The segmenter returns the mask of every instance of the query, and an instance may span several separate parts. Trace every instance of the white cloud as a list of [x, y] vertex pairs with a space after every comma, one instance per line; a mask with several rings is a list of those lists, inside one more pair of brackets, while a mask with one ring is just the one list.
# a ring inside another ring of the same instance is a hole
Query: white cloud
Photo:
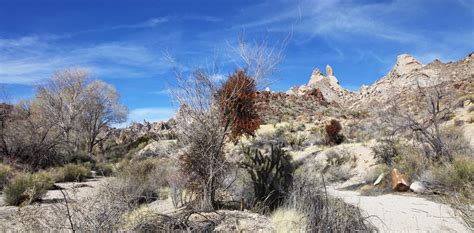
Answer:
[[293, 1], [285, 2], [280, 8], [284, 10], [280, 12], [271, 11], [270, 15], [261, 14], [261, 18], [243, 25], [245, 27], [263, 27], [270, 31], [280, 31], [287, 32], [290, 30], [294, 32], [302, 33], [308, 37], [320, 36], [332, 38], [352, 40], [353, 38], [347, 35], [358, 35], [376, 37], [401, 42], [407, 42], [420, 39], [418, 36], [393, 25], [390, 21], [381, 16], [393, 14], [398, 11], [403, 15], [401, 10], [410, 9], [403, 6], [407, 3], [400, 1], [395, 1], [387, 3], [357, 4], [338, 0], [328, 0], [316, 1], [304, 0], [295, 5]]
[[53, 41], [28, 38], [23, 37], [18, 39], [0, 40], [0, 83], [17, 84], [34, 84], [50, 77], [55, 71], [70, 67], [84, 67], [90, 69], [93, 74], [103, 78], [112, 78], [119, 77], [134, 78], [155, 76], [164, 73], [168, 67], [167, 63], [163, 61], [156, 50], [144, 46], [131, 43], [103, 43], [80, 48], [64, 46], [59, 45]]
[[129, 122], [143, 122], [143, 120], [149, 121], [150, 122], [165, 121], [169, 119], [173, 116], [176, 111], [174, 108], [152, 107], [148, 107], [150, 108], [139, 108], [131, 110], [129, 114]]

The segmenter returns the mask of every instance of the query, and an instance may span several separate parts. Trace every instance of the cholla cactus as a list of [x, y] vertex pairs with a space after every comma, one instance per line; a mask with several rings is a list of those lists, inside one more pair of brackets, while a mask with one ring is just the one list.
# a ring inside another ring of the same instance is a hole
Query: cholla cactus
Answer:
[[269, 154], [264, 154], [258, 149], [253, 150], [250, 148], [244, 151], [244, 159], [240, 164], [249, 174], [253, 184], [255, 196], [255, 204], [265, 202], [264, 204], [272, 209], [276, 207], [281, 203], [291, 187], [293, 179], [294, 168], [291, 156], [284, 151], [281, 147], [271, 145], [271, 149]]

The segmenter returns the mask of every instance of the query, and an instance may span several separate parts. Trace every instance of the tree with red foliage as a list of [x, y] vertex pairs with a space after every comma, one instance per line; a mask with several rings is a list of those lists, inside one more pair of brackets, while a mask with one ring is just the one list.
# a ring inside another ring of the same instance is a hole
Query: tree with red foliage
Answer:
[[327, 144], [332, 145], [336, 145], [342, 143], [344, 139], [344, 136], [340, 134], [339, 134], [342, 129], [340, 122], [334, 119], [332, 119], [329, 124], [325, 126]]
[[256, 101], [256, 93], [257, 89], [255, 79], [249, 76], [245, 70], [236, 70], [233, 74], [229, 75], [228, 79], [218, 91], [217, 94], [217, 100], [223, 124], [225, 128], [228, 128], [229, 132], [229, 139], [235, 143], [242, 135], [255, 136], [255, 132], [259, 127], [261, 121], [258, 115], [255, 103]]

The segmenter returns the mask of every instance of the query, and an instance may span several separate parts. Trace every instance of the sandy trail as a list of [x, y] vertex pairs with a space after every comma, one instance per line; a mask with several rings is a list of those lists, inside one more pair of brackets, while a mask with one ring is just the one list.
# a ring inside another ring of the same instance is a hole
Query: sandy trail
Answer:
[[404, 195], [389, 194], [377, 196], [361, 196], [357, 191], [347, 191], [337, 190], [332, 187], [328, 187], [328, 193], [333, 196], [341, 198], [346, 202], [359, 207], [365, 216], [378, 216], [371, 218], [371, 222], [382, 232], [470, 232], [468, 228], [464, 226], [461, 219], [454, 217], [454, 213], [453, 209], [446, 205], [430, 201], [419, 197]]

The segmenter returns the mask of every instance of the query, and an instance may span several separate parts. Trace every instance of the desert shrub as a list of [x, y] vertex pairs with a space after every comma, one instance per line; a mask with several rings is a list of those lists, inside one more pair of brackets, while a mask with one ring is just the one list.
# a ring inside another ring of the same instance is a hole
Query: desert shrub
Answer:
[[342, 143], [344, 139], [344, 136], [340, 134], [340, 132], [342, 129], [340, 122], [334, 119], [332, 120], [331, 120], [329, 124], [325, 126], [326, 136], [326, 141], [328, 145], [337, 145]]
[[467, 186], [474, 184], [474, 159], [462, 156], [456, 156], [453, 163], [449, 163], [440, 165], [436, 165], [431, 168], [432, 175], [435, 183], [445, 188], [452, 190], [452, 189], [459, 190], [463, 189]]
[[279, 208], [272, 213], [271, 217], [271, 221], [275, 228], [277, 233], [294, 232], [306, 232], [306, 218], [303, 214], [298, 212], [295, 209]]
[[294, 169], [291, 156], [284, 151], [281, 147], [271, 145], [270, 153], [264, 155], [259, 149], [254, 149], [248, 148], [244, 153], [244, 157], [240, 164], [240, 165], [250, 176], [254, 191], [255, 198], [254, 203], [262, 204], [272, 209], [276, 208], [281, 203], [288, 192], [292, 184]]
[[113, 171], [114, 169], [112, 164], [102, 163], [98, 163], [95, 165], [95, 169], [98, 175], [107, 176], [109, 176], [113, 174]]
[[307, 136], [306, 134], [297, 132], [298, 133], [289, 133], [285, 134], [285, 140], [288, 145], [295, 149], [297, 149], [301, 148], [306, 141], [307, 140]]
[[217, 100], [221, 113], [223, 125], [230, 128], [230, 133], [229, 137], [231, 141], [236, 142], [243, 135], [255, 136], [255, 131], [259, 128], [261, 121], [258, 115], [256, 105], [255, 106], [257, 88], [255, 79], [249, 76], [245, 70], [238, 70], [230, 75], [217, 94], [218, 98]]
[[21, 222], [26, 231], [43, 231], [47, 232], [51, 231], [92, 232], [115, 232], [123, 230], [123, 226], [126, 214], [139, 206], [135, 199], [138, 194], [140, 190], [126, 190], [131, 192], [125, 192], [123, 183], [119, 182], [115, 178], [111, 178], [110, 181], [99, 186], [97, 191], [85, 197], [77, 197], [75, 192], [62, 192], [63, 196], [62, 201], [51, 204], [47, 209], [43, 208], [23, 208], [19, 217]]
[[73, 155], [68, 157], [67, 161], [66, 161], [67, 163], [76, 164], [90, 163], [92, 164], [96, 163], [95, 159], [91, 156], [86, 153], [85, 153], [78, 152]]
[[90, 166], [86, 165], [76, 164], [68, 164], [63, 167], [58, 168], [56, 171], [53, 171], [55, 181], [58, 182], [81, 182], [88, 178], [91, 174], [91, 170]]
[[328, 180], [333, 182], [340, 181], [344, 181], [349, 179], [352, 175], [352, 168], [355, 166], [356, 158], [351, 156], [344, 150], [339, 151], [331, 150], [326, 153], [326, 161], [328, 167], [326, 173], [328, 176]]
[[366, 218], [362, 216], [360, 210], [356, 207], [346, 203], [342, 200], [333, 198], [327, 195], [324, 191], [324, 184], [317, 179], [305, 175], [296, 177], [295, 183], [290, 193], [283, 206], [288, 209], [293, 209], [305, 217], [306, 232], [370, 232], [376, 229], [368, 223]]
[[423, 149], [413, 145], [407, 143], [400, 145], [400, 153], [394, 160], [394, 167], [398, 168], [401, 172], [407, 176], [412, 179], [416, 178], [432, 164], [429, 158], [425, 156]]
[[52, 186], [53, 184], [53, 180], [51, 176], [47, 173], [41, 172], [42, 173], [24, 174], [20, 175], [15, 178], [6, 186], [4, 190], [5, 198], [5, 202], [9, 205], [17, 205], [28, 204], [32, 202], [36, 201], [43, 197]]
[[377, 159], [379, 163], [387, 164], [388, 165], [392, 165], [394, 158], [399, 155], [399, 148], [398, 141], [390, 138], [386, 138], [382, 139], [374, 145], [371, 149], [373, 153], [375, 158]]
[[450, 154], [454, 155], [465, 154], [463, 155], [473, 154], [473, 150], [471, 148], [469, 143], [464, 136], [463, 133], [462, 129], [453, 125], [454, 126], [449, 126], [441, 128], [441, 138]]
[[353, 175], [352, 169], [351, 165], [346, 163], [338, 167], [330, 167], [327, 171], [327, 177], [328, 181], [335, 182], [345, 181], [350, 179]]
[[326, 161], [329, 166], [333, 166], [338, 167], [350, 161], [351, 159], [350, 155], [345, 152], [347, 151], [342, 151], [330, 150], [326, 152]]
[[133, 199], [139, 203], [149, 202], [161, 198], [167, 198], [168, 194], [166, 192], [166, 197], [159, 197], [160, 193], [163, 195], [164, 193], [159, 191], [160, 189], [169, 186], [168, 181], [170, 172], [173, 167], [172, 163], [168, 160], [146, 159], [147, 160], [129, 162], [118, 170], [117, 175], [117, 181], [122, 188], [123, 193], [134, 193], [139, 192], [139, 194]]
[[3, 190], [4, 187], [12, 177], [13, 175], [12, 170], [10, 166], [4, 164], [0, 164], [0, 191]]

